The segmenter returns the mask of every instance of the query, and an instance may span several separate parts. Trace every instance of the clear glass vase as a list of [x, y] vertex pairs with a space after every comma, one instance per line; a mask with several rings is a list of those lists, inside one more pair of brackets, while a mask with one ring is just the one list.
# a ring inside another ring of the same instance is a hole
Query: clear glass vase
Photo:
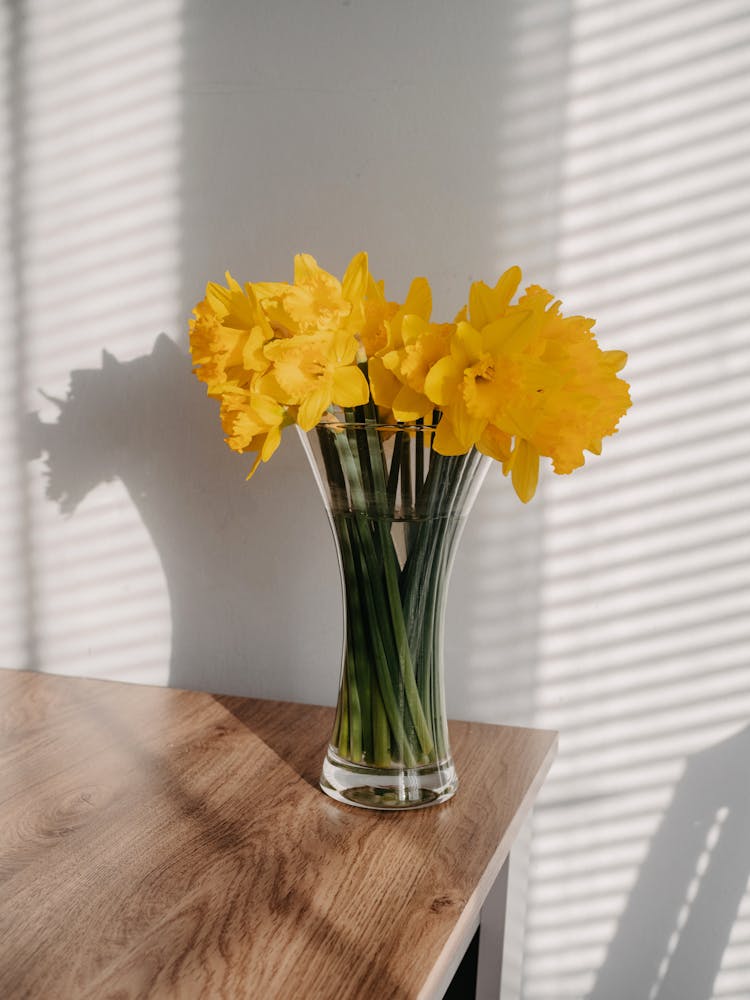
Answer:
[[345, 413], [340, 420], [327, 418], [307, 434], [300, 434], [325, 502], [337, 547], [344, 600], [345, 630], [342, 667], [335, 721], [320, 780], [321, 788], [333, 798], [360, 807], [389, 810], [421, 807], [445, 801], [456, 792], [458, 781], [449, 745], [444, 692], [443, 649], [444, 614], [449, 576], [461, 532], [490, 460], [473, 450], [465, 455], [444, 457], [431, 450], [435, 426], [385, 425]]

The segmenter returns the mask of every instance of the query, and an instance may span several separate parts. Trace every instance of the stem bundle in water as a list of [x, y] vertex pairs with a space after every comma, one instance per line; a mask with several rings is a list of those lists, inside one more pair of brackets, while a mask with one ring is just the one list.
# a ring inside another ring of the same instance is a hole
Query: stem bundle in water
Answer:
[[431, 449], [434, 428], [419, 423], [412, 427], [378, 425], [374, 414], [362, 406], [340, 423], [322, 422], [316, 429], [331, 521], [339, 549], [345, 601], [346, 631], [340, 694], [331, 746], [336, 758], [362, 768], [405, 769], [435, 768], [450, 759], [443, 688], [443, 617], [449, 573], [468, 504], [475, 491], [479, 454], [444, 457]]

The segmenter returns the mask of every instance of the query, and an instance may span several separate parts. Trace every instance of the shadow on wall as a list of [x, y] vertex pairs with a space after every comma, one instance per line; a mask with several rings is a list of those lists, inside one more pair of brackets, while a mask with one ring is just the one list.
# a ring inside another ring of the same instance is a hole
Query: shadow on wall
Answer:
[[[309, 701], [303, 666], [311, 648], [337, 671], [340, 654], [338, 579], [333, 548], [316, 538], [328, 532], [323, 507], [294, 435], [289, 433], [273, 462], [262, 469], [249, 486], [245, 481], [251, 458], [234, 454], [224, 445], [216, 406], [190, 373], [190, 358], [162, 333], [148, 355], [122, 363], [105, 351], [101, 368], [72, 371], [67, 399], [54, 401], [60, 412], [56, 423], [45, 423], [32, 413], [27, 427], [29, 458], [47, 455], [47, 495], [69, 516], [97, 484], [121, 479], [153, 541], [165, 573], [172, 614], [171, 686], [233, 694], [295, 697]], [[313, 587], [316, 591], [317, 623], [305, 621], [296, 630], [289, 619], [298, 620]], [[311, 551], [331, 551], [330, 567], [304, 557]], [[330, 608], [325, 601], [325, 579], [330, 578]]]
[[710, 1000], [750, 874], [750, 724], [730, 738], [688, 758], [686, 768], [662, 822], [657, 831], [588, 1000]]

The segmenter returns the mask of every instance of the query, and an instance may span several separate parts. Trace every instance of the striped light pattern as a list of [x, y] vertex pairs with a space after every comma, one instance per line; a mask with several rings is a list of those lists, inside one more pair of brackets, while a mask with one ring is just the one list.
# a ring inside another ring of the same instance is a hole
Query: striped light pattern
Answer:
[[750, 772], [750, 286], [750, 10], [742, 0], [719, 0], [711, 4], [642, 0], [627, 4], [574, 0], [571, 9], [562, 147], [556, 289], [568, 307], [596, 316], [604, 345], [628, 350], [634, 404], [619, 436], [605, 445], [605, 455], [571, 478], [549, 478], [545, 494], [535, 723], [561, 730], [561, 750], [536, 817], [528, 900], [523, 995], [528, 1000], [709, 998], [735, 1000], [750, 995], [750, 811], [747, 804]]
[[[2, 465], [16, 486], [2, 495], [21, 498], [22, 513], [10, 511], [4, 522], [4, 537], [17, 551], [9, 586], [16, 627], [2, 632], [3, 664], [158, 683], [166, 682], [170, 646], [168, 598], [162, 569], [153, 543], [119, 475], [115, 429], [120, 416], [107, 411], [111, 385], [102, 373], [103, 349], [124, 363], [148, 354], [161, 330], [174, 337], [180, 328], [178, 296], [181, 9], [180, 0], [31, 0], [1, 8], [6, 23], [3, 79], [10, 116], [0, 122], [11, 170], [1, 178], [0, 211], [9, 213], [16, 259], [3, 268], [1, 293], [16, 321], [15, 332], [2, 327], [15, 353], [18, 381], [13, 394], [2, 393], [3, 407], [14, 401], [13, 439], [0, 443], [14, 461]], [[74, 441], [17, 415], [35, 412], [45, 425], [56, 426], [60, 408], [46, 397], [66, 400], [74, 371], [88, 372], [75, 400]], [[74, 518], [45, 496], [49, 471], [45, 460], [25, 461], [52, 440], [51, 477], [78, 486]]]

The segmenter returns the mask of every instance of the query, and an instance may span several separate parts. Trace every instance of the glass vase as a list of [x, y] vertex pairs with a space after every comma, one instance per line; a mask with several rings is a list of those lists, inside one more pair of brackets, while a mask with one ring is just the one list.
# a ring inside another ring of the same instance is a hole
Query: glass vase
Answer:
[[448, 580], [463, 527], [490, 460], [473, 450], [465, 455], [441, 456], [432, 449], [435, 427], [416, 422], [413, 426], [382, 424], [344, 412], [341, 419], [324, 419], [316, 428], [301, 437], [323, 497], [335, 539], [341, 575], [345, 618], [343, 658], [335, 720], [320, 780], [322, 790], [335, 799], [361, 807], [385, 810], [417, 808], [445, 801], [456, 792], [458, 780], [449, 744], [444, 691], [443, 635]]

